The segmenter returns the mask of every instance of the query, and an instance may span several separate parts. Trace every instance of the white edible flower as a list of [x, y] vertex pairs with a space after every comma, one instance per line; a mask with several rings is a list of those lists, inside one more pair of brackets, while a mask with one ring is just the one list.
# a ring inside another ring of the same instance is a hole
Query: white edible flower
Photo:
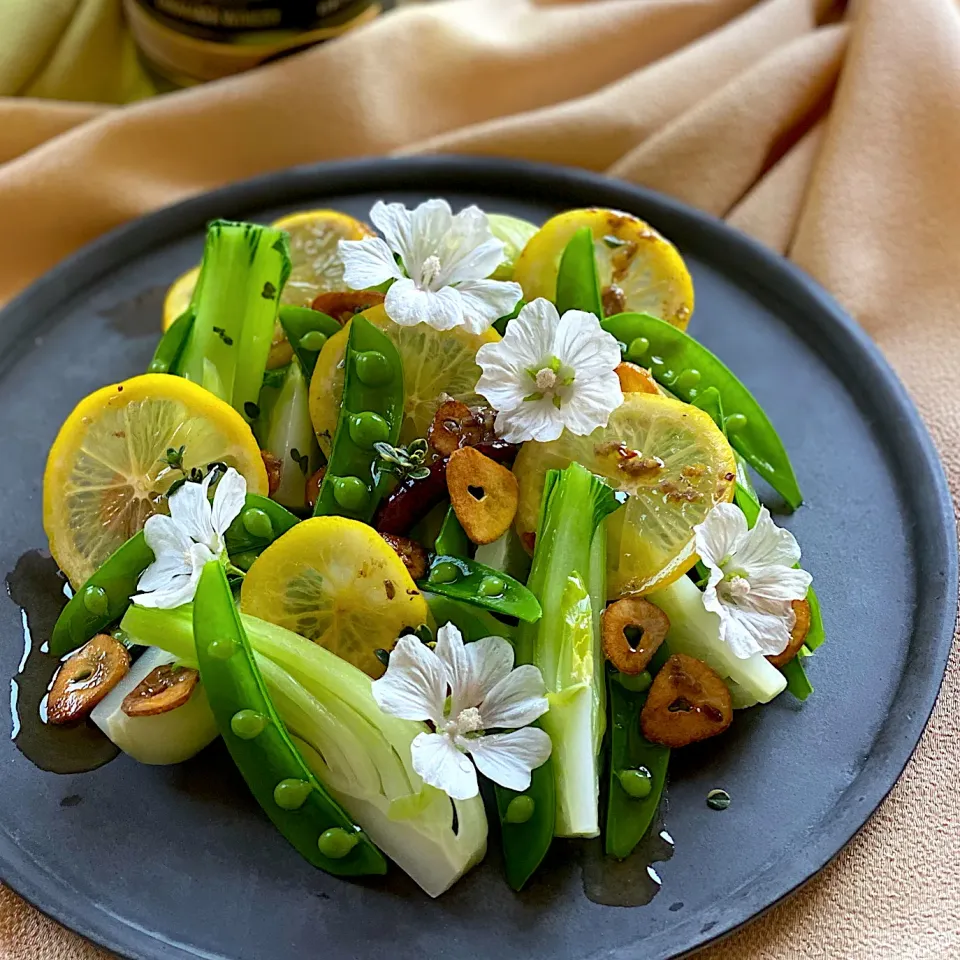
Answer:
[[709, 578], [703, 596], [704, 607], [720, 616], [720, 637], [738, 658], [746, 659], [755, 654], [777, 655], [787, 647], [796, 620], [791, 601], [804, 599], [812, 580], [811, 574], [793, 566], [800, 561], [801, 552], [796, 539], [790, 532], [775, 525], [765, 507], [761, 511], [754, 527], [749, 530], [743, 512], [735, 504], [721, 503], [712, 509], [702, 523], [694, 527], [697, 553], [709, 570]]
[[622, 360], [618, 342], [612, 335], [602, 329], [596, 316], [585, 311], [569, 310], [561, 317], [553, 304], [545, 299], [536, 299], [523, 307], [517, 317], [510, 322], [501, 342], [483, 345], [477, 352], [477, 362], [483, 371], [475, 391], [485, 397], [497, 412], [495, 429], [503, 439], [515, 443], [531, 440], [550, 441], [557, 439], [565, 428], [575, 435], [586, 435], [607, 424], [609, 416], [624, 400], [615, 368]]
[[486, 215], [476, 206], [469, 206], [454, 216], [447, 201], [432, 198], [410, 211], [399, 203], [375, 202], [370, 217], [383, 236], [355, 241], [341, 240], [339, 246], [346, 284], [355, 289], [367, 289], [395, 279], [386, 294], [384, 308], [387, 315], [400, 326], [412, 326], [423, 322], [441, 331], [463, 326], [476, 335], [484, 332], [498, 319], [511, 313], [522, 296], [520, 284], [487, 279], [504, 259], [504, 244], [493, 237]]
[[142, 606], [169, 609], [191, 602], [194, 598], [202, 569], [208, 561], [225, 557], [226, 550], [223, 535], [245, 505], [246, 481], [235, 469], [229, 468], [219, 481], [211, 504], [208, 498], [208, 491], [214, 476], [212, 471], [200, 482], [184, 482], [168, 499], [170, 516], [157, 514], [148, 518], [144, 526], [145, 541], [154, 554], [155, 560], [141, 575], [137, 587], [141, 593], [132, 597], [133, 602]]
[[[438, 630], [435, 652], [411, 634], [400, 638], [391, 654], [386, 674], [372, 685], [374, 698], [383, 712], [404, 719], [432, 722], [436, 733], [420, 733], [411, 744], [412, 766], [424, 782], [447, 793], [452, 799], [467, 800], [480, 792], [475, 767], [496, 784], [521, 792], [530, 786], [531, 771], [545, 762], [551, 753], [551, 739], [543, 730], [526, 726], [549, 710], [543, 679], [537, 667], [525, 664], [513, 670], [514, 648], [501, 637], [487, 637], [465, 645], [458, 629], [450, 622]], [[512, 731], [492, 733], [488, 730]]]

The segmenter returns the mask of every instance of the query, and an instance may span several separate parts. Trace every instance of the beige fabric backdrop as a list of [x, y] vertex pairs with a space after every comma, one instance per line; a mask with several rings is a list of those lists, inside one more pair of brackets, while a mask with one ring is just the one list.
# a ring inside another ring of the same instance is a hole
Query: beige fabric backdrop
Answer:
[[[16, 292], [65, 255], [112, 226], [181, 197], [260, 172], [322, 159], [394, 152], [456, 151], [550, 160], [604, 171], [669, 193], [723, 217], [785, 253], [834, 293], [880, 344], [919, 404], [943, 455], [955, 496], [960, 492], [960, 325], [956, 316], [960, 282], [960, 11], [953, 0], [864, 0], [848, 9], [827, 0], [613, 0], [533, 5], [527, 0], [459, 0], [438, 6], [410, 8], [335, 43], [243, 77], [121, 109], [0, 99], [0, 301]], [[889, 799], [840, 857], [800, 894], [704, 955], [709, 960], [960, 958], [960, 728], [957, 721], [960, 665], [954, 657], [938, 706], [918, 753]], [[0, 957], [4, 960], [83, 960], [103, 955], [0, 889]]]

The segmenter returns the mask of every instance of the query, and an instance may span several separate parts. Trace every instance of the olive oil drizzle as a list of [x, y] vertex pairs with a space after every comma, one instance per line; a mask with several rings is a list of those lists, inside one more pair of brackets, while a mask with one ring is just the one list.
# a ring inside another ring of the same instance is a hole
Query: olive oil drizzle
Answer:
[[15, 675], [10, 679], [11, 739], [23, 755], [42, 770], [60, 774], [80, 773], [98, 768], [116, 757], [119, 751], [90, 720], [67, 726], [54, 726], [47, 723], [46, 708], [49, 689], [60, 661], [49, 653], [48, 639], [58, 615], [72, 594], [69, 584], [51, 557], [43, 551], [33, 550], [21, 555], [14, 569], [6, 575], [7, 590], [11, 600], [20, 607], [23, 636], [23, 652]]

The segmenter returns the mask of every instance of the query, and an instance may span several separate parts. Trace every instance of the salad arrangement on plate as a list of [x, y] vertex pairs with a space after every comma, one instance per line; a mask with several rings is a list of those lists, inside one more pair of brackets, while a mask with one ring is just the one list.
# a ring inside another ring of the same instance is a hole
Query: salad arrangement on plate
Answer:
[[751, 485], [752, 470], [794, 510], [802, 498], [786, 450], [760, 406], [731, 370], [684, 331], [694, 308], [691, 278], [677, 250], [644, 221], [612, 209], [567, 210], [541, 226], [436, 199], [415, 208], [376, 202], [369, 226], [333, 210], [310, 211], [267, 225], [222, 221], [209, 224], [202, 263], [171, 286], [165, 306], [165, 330], [147, 373], [88, 395], [66, 420], [51, 450], [44, 479], [44, 520], [52, 554], [75, 589], [50, 637], [50, 650], [63, 658], [46, 703], [50, 724], [93, 722], [128, 755], [149, 765], [184, 762], [221, 736], [252, 793], [282, 834], [312, 864], [338, 876], [383, 874], [389, 858], [433, 897], [444, 892], [485, 855], [489, 816], [499, 821], [507, 881], [520, 890], [539, 867], [554, 837], [603, 837], [607, 855], [626, 859], [650, 827], [664, 788], [671, 751], [724, 733], [738, 709], [812, 692], [802, 663], [824, 639], [818, 606], [794, 536], [775, 524]]

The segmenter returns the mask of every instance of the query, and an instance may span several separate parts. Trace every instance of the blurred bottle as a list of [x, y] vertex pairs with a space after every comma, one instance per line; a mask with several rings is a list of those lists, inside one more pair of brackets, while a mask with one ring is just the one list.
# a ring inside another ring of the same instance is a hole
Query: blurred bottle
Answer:
[[234, 74], [334, 37], [377, 16], [385, 5], [378, 0], [123, 0], [127, 18], [145, 64], [167, 86], [184, 87]]

